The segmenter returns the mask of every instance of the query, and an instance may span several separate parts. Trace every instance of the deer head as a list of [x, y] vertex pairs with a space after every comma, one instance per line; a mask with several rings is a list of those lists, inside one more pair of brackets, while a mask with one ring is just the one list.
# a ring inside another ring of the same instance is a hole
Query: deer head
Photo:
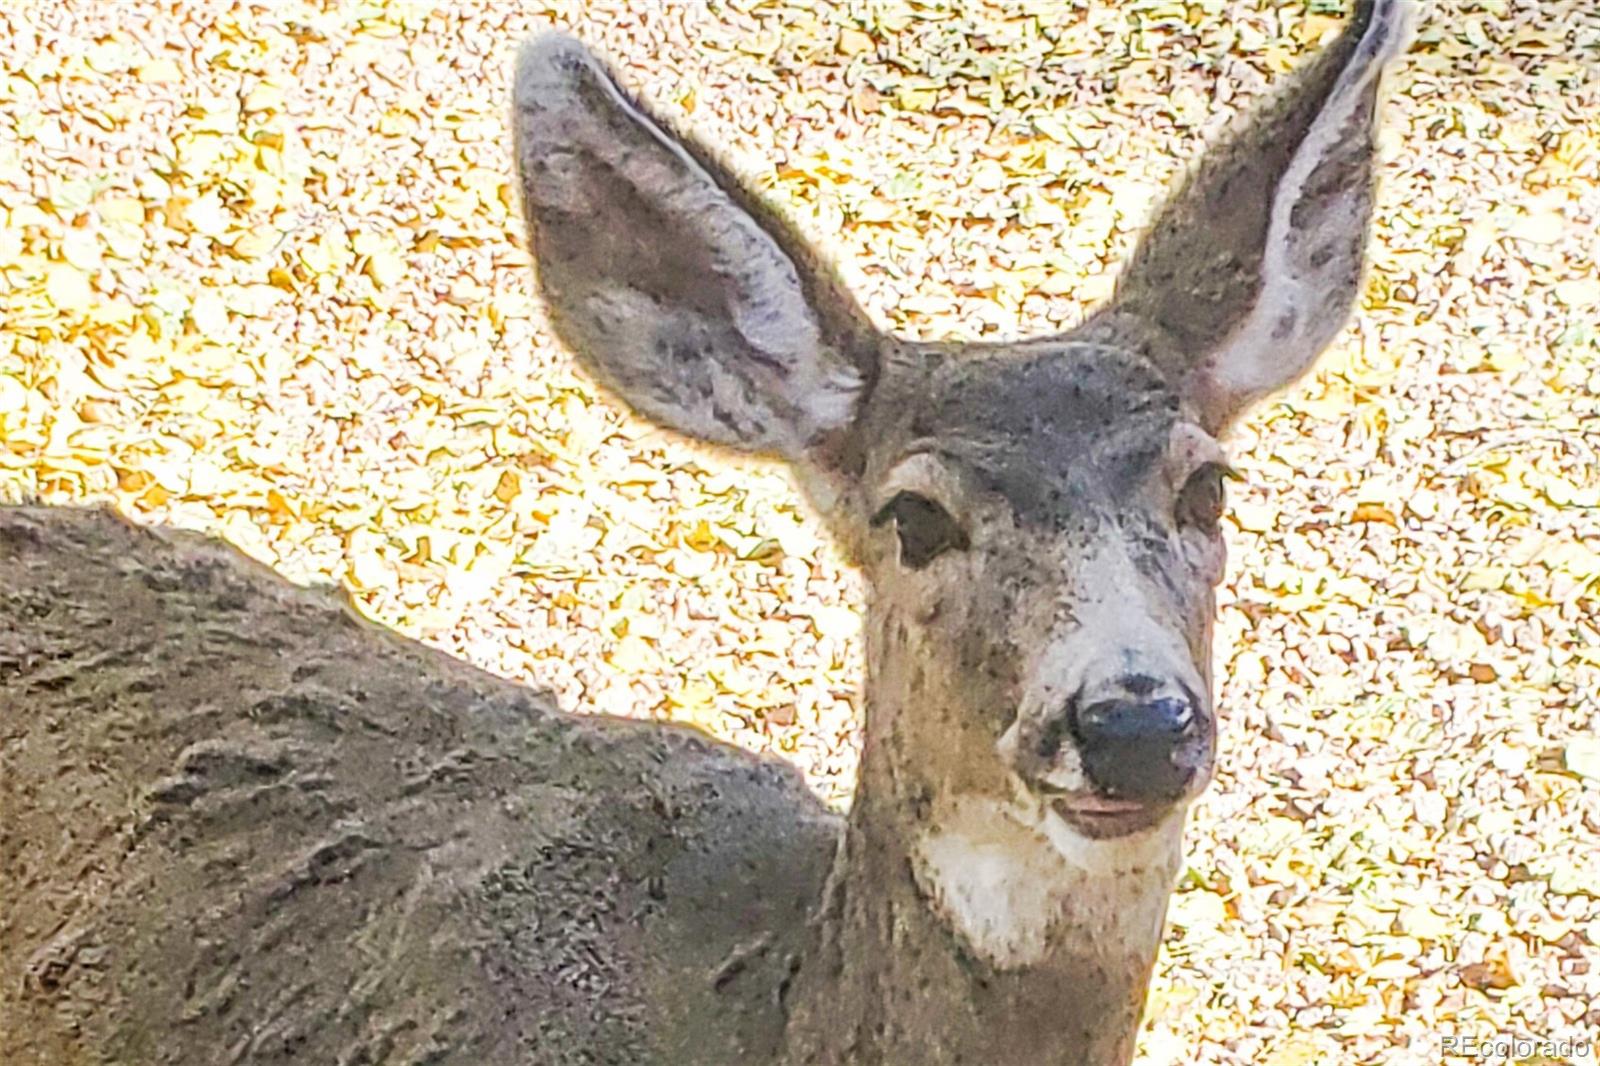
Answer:
[[1111, 859], [1155, 834], [1165, 840], [1211, 774], [1216, 734], [1208, 666], [1214, 588], [1224, 569], [1221, 520], [1228, 467], [1219, 437], [1248, 404], [1299, 379], [1341, 328], [1359, 288], [1373, 189], [1373, 128], [1380, 70], [1403, 46], [1400, 0], [1364, 3], [1346, 31], [1250, 125], [1207, 154], [1154, 223], [1110, 304], [1069, 334], [1009, 344], [916, 344], [877, 332], [813, 250], [705, 155], [655, 122], [576, 41], [552, 34], [525, 45], [515, 76], [515, 150], [534, 257], [553, 328], [595, 378], [637, 413], [696, 439], [787, 460], [828, 523], [868, 576], [868, 745], [858, 801], [927, 833], [921, 855], [938, 883], [941, 831], [965, 825], [976, 838], [995, 838], [994, 811], [1081, 864]]

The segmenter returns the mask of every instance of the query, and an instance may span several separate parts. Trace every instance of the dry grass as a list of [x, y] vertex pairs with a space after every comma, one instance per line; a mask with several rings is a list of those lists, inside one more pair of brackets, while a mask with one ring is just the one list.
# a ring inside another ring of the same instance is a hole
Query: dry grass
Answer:
[[[499, 672], [553, 689], [566, 707], [688, 719], [740, 744], [792, 754], [824, 795], [843, 802], [853, 775], [859, 590], [776, 471], [729, 464], [618, 416], [551, 342], [531, 294], [504, 133], [509, 59], [522, 36], [553, 21], [575, 28], [680, 125], [712, 144], [837, 254], [871, 311], [888, 327], [919, 336], [1041, 333], [1072, 322], [1104, 294], [1155, 196], [1209, 133], [1338, 25], [1338, 4], [1151, 0], [1096, 4], [883, 0], [693, 3], [215, 4], [74, 0], [0, 14], [0, 500], [110, 501], [141, 520], [214, 530], [296, 579], [343, 582], [371, 616]], [[1593, 1036], [1600, 1023], [1599, 403], [1600, 13], [1590, 0], [1439, 0], [1393, 90], [1373, 271], [1356, 321], [1310, 383], [1257, 413], [1232, 442], [1241, 471], [1218, 637], [1225, 753], [1218, 783], [1199, 806], [1143, 1047], [1150, 1063], [1440, 1062], [1439, 1033]]]

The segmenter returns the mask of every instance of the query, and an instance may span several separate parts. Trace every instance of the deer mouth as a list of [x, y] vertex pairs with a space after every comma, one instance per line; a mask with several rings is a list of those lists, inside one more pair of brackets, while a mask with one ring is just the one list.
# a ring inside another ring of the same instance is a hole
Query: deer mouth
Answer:
[[1165, 819], [1172, 811], [1172, 804], [1148, 802], [1084, 792], [1080, 793], [1057, 793], [1046, 795], [1046, 801], [1051, 811], [1071, 828], [1083, 836], [1097, 840], [1111, 839], [1148, 829]]

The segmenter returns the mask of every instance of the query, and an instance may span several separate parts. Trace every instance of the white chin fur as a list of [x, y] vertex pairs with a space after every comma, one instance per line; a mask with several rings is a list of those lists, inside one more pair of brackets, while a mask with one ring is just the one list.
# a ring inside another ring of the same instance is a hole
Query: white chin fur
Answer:
[[1023, 969], [1043, 963], [1064, 943], [1111, 957], [1153, 953], [1161, 935], [1167, 899], [1181, 864], [1181, 810], [1149, 829], [1106, 841], [1084, 838], [1044, 806], [997, 802], [982, 796], [959, 799], [941, 825], [923, 833], [913, 849], [913, 872], [933, 911], [957, 933], [974, 953], [999, 970]]

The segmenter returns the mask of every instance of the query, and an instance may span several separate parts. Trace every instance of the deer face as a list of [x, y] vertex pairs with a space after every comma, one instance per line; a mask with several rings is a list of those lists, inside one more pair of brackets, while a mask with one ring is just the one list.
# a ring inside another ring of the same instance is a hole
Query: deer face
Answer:
[[920, 715], [952, 757], [947, 779], [954, 793], [992, 793], [1018, 783], [1074, 832], [1096, 839], [1147, 829], [1197, 793], [1209, 778], [1214, 742], [1208, 667], [1212, 588], [1221, 575], [1222, 451], [1157, 370], [1134, 354], [1094, 344], [1046, 345], [961, 354], [916, 368], [914, 399], [889, 384], [882, 415], [866, 421], [873, 444], [852, 512], [859, 557], [875, 590], [869, 622], [873, 668], [906, 694], [902, 715]]
[[1212, 590], [1221, 573], [1222, 452], [1215, 438], [1247, 404], [1301, 376], [1342, 325], [1358, 287], [1372, 193], [1372, 131], [1379, 73], [1404, 42], [1402, 0], [1370, 0], [1303, 76], [1230, 143], [1207, 154], [1140, 245], [1112, 303], [1066, 336], [1010, 345], [914, 346], [876, 331], [813, 250], [712, 163], [650, 119], [576, 42], [552, 34], [524, 47], [515, 86], [516, 156], [540, 284], [554, 329], [601, 383], [640, 414], [695, 438], [786, 459], [870, 578], [868, 713], [911, 754], [922, 789], [936, 798], [1021, 792], [1051, 818], [1052, 831], [1091, 841], [1130, 836], [1165, 822], [1206, 784], [1215, 744], [1208, 667]]

